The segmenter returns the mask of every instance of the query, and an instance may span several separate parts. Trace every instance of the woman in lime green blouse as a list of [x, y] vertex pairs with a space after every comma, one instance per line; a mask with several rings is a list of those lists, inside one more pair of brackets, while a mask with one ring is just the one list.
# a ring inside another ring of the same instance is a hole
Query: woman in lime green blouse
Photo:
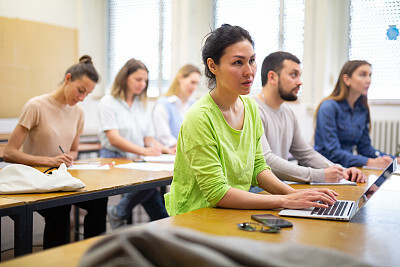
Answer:
[[[329, 189], [294, 190], [274, 176], [266, 164], [264, 159], [260, 140], [263, 130], [256, 103], [251, 98], [246, 97], [250, 92], [257, 68], [255, 60], [254, 43], [248, 32], [241, 27], [225, 24], [209, 34], [202, 50], [202, 56], [205, 67], [205, 74], [209, 79], [209, 87], [213, 89], [193, 105], [186, 115], [179, 134], [176, 155], [173, 180], [170, 192], [165, 197], [167, 212], [172, 216], [205, 207], [218, 207], [244, 209], [299, 208], [314, 207], [327, 207], [335, 202], [337, 193]], [[273, 195], [262, 195], [248, 192], [251, 185], [257, 185]]]

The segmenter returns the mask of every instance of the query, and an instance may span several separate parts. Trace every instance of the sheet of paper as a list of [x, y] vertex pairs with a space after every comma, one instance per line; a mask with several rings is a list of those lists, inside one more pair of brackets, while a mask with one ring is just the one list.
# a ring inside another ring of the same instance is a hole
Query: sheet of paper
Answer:
[[67, 168], [70, 170], [109, 170], [110, 168], [109, 164], [102, 165], [96, 164], [75, 164], [72, 166]]
[[291, 181], [282, 181], [285, 183], [289, 185], [294, 184], [305, 184], [303, 181], [303, 183]]
[[340, 180], [340, 181], [336, 183], [332, 183], [318, 182], [311, 182], [310, 185], [358, 185], [356, 184], [358, 183], [354, 182], [344, 179]]
[[79, 161], [74, 161], [74, 164], [99, 164], [99, 166], [101, 162], [99, 161], [87, 161], [77, 160]]
[[143, 158], [145, 162], [152, 162], [169, 163], [173, 163], [175, 160], [175, 155], [163, 154], [159, 156], [144, 156]]
[[368, 166], [364, 166], [361, 168], [365, 169], [369, 170], [367, 169], [374, 170], [383, 170], [386, 168], [372, 167]]
[[144, 163], [134, 162], [132, 163], [122, 164], [114, 166], [117, 168], [122, 168], [139, 170], [152, 171], [173, 171], [174, 165], [173, 163]]

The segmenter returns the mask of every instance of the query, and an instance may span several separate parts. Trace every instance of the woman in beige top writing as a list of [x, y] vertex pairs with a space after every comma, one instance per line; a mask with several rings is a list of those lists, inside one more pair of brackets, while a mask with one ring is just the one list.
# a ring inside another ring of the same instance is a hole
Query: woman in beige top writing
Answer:
[[[57, 167], [64, 163], [68, 166], [72, 165], [78, 154], [79, 135], [83, 132], [84, 118], [83, 109], [77, 103], [84, 100], [87, 95], [93, 91], [99, 79], [99, 75], [94, 67], [90, 56], [81, 56], [79, 63], [72, 66], [66, 71], [63, 82], [59, 88], [52, 93], [34, 97], [25, 104], [18, 123], [14, 130], [4, 151], [4, 158], [5, 162], [19, 163], [34, 166], [46, 166]], [[38, 211], [45, 219], [43, 247], [48, 248], [63, 244], [68, 243], [70, 204]], [[78, 203], [78, 206], [88, 210], [84, 223], [84, 237], [88, 238], [105, 232], [106, 228], [105, 220], [106, 214], [107, 198]]]

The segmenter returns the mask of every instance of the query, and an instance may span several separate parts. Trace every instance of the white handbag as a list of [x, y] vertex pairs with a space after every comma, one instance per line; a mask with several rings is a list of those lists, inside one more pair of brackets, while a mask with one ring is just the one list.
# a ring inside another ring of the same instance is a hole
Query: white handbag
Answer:
[[7, 166], [0, 170], [0, 194], [34, 193], [61, 191], [75, 191], [85, 187], [85, 184], [80, 180], [74, 177], [69, 173], [68, 173], [66, 165], [62, 163], [59, 168], [52, 171], [52, 174], [45, 174], [36, 169], [26, 165], [20, 164], [12, 164]]

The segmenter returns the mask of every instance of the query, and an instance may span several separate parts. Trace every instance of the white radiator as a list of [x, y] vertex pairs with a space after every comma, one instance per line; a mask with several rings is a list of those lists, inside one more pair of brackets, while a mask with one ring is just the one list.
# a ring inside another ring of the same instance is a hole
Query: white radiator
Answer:
[[371, 133], [371, 139], [373, 147], [382, 151], [393, 155], [399, 153], [400, 147], [399, 149], [400, 143], [400, 121], [382, 120], [377, 120], [372, 122], [371, 130], [370, 135]]

